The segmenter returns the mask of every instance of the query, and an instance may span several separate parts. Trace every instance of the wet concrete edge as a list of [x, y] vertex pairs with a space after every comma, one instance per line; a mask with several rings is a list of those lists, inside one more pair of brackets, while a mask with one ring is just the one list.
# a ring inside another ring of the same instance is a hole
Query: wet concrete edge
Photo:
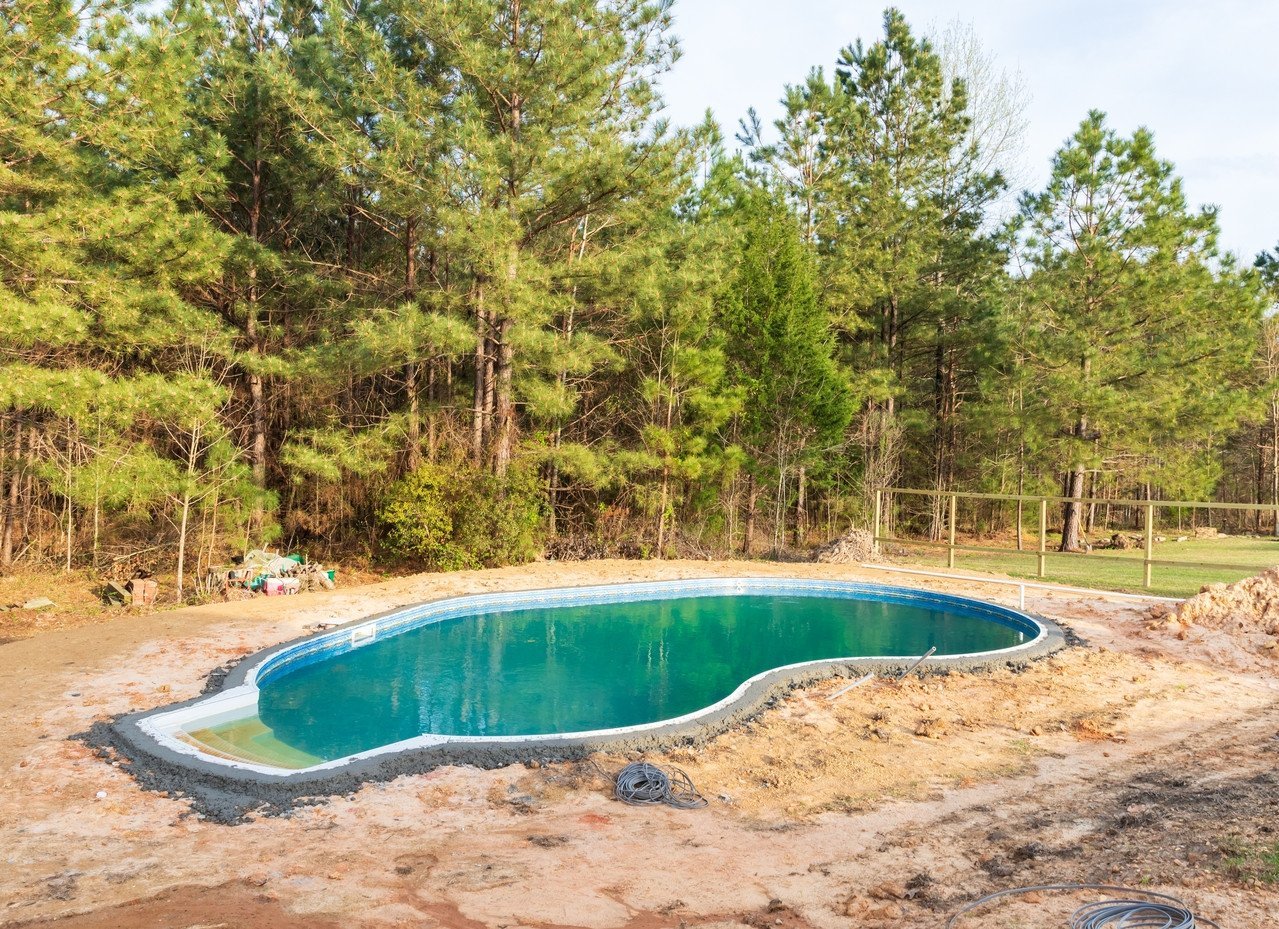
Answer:
[[[595, 753], [623, 754], [700, 747], [722, 734], [760, 716], [792, 690], [835, 677], [855, 678], [871, 672], [885, 675], [900, 674], [909, 664], [871, 659], [851, 662], [836, 661], [810, 667], [775, 672], [754, 683], [736, 703], [694, 720], [624, 736], [553, 739], [524, 743], [449, 743], [355, 760], [341, 767], [317, 772], [273, 775], [231, 768], [175, 752], [155, 742], [137, 726], [152, 710], [100, 722], [74, 737], [95, 748], [102, 757], [116, 760], [143, 788], [190, 801], [193, 809], [207, 819], [228, 824], [243, 822], [252, 814], [282, 815], [297, 807], [324, 802], [328, 797], [352, 794], [366, 783], [389, 781], [405, 775], [425, 773], [442, 766], [459, 765], [490, 769], [531, 761], [556, 762], [582, 760]], [[1019, 671], [1067, 646], [1069, 636], [1059, 625], [1039, 617], [1049, 631], [1044, 639], [1014, 657], [998, 656], [992, 659], [935, 659], [915, 672], [927, 675], [989, 671], [1003, 667]]]
[[[366, 783], [389, 781], [404, 775], [424, 773], [441, 766], [462, 765], [490, 769], [531, 761], [578, 761], [595, 753], [626, 754], [699, 747], [724, 733], [758, 717], [792, 690], [835, 677], [859, 677], [869, 673], [891, 676], [904, 672], [912, 662], [890, 659], [839, 659], [769, 672], [759, 678], [734, 702], [693, 719], [632, 733], [512, 742], [459, 742], [407, 749], [352, 761], [338, 768], [276, 775], [235, 768], [180, 753], [158, 743], [139, 727], [143, 718], [191, 705], [213, 693], [243, 684], [252, 669], [263, 666], [273, 655], [324, 633], [313, 633], [258, 651], [237, 662], [214, 669], [201, 695], [188, 700], [100, 721], [73, 738], [94, 748], [101, 756], [117, 762], [146, 789], [189, 800], [194, 810], [205, 818], [229, 824], [243, 822], [251, 814], [282, 815], [297, 807], [324, 802], [327, 797], [351, 794]], [[1044, 616], [1025, 613], [1043, 625], [1046, 635], [1027, 645], [986, 655], [932, 658], [914, 672], [923, 675], [989, 671], [1001, 668], [1019, 670], [1068, 646], [1083, 644], [1071, 630]], [[334, 627], [340, 629], [402, 612], [403, 606]]]

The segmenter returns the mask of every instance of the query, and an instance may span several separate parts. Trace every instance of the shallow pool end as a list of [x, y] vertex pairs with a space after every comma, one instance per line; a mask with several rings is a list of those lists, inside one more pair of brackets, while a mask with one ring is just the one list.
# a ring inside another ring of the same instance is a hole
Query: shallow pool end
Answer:
[[[254, 685], [258, 672], [280, 656], [306, 650], [329, 637], [345, 635], [369, 623], [405, 612], [395, 610], [265, 650], [236, 666], [212, 691], [187, 701], [120, 717], [109, 723], [98, 724], [79, 737], [125, 767], [145, 788], [188, 799], [204, 817], [227, 823], [240, 822], [253, 813], [276, 814], [329, 796], [353, 793], [366, 783], [384, 781], [452, 764], [490, 769], [528, 761], [572, 761], [597, 753], [661, 752], [677, 748], [696, 747], [756, 717], [791, 690], [834, 677], [861, 677], [869, 672], [892, 677], [908, 669], [914, 658], [845, 658], [808, 662], [763, 672], [743, 683], [730, 697], [704, 710], [661, 723], [575, 735], [511, 737], [488, 739], [427, 736], [298, 771], [274, 770], [205, 757], [198, 751], [166, 738], [157, 738], [157, 722], [182, 716], [184, 710], [216, 700], [235, 706]], [[911, 593], [921, 598], [963, 600], [1024, 619], [1041, 631], [1032, 641], [1008, 649], [968, 655], [931, 658], [914, 673], [927, 675], [1023, 667], [1065, 647], [1068, 634], [1052, 620], [973, 600], [921, 590], [850, 584]], [[706, 587], [786, 584], [787, 580], [772, 578], [717, 578], [700, 581]], [[609, 586], [615, 589], [660, 588], [687, 581]], [[846, 583], [790, 579], [790, 584], [809, 586]], [[539, 591], [521, 591], [511, 596], [538, 595]], [[603, 588], [581, 588], [585, 593]]]

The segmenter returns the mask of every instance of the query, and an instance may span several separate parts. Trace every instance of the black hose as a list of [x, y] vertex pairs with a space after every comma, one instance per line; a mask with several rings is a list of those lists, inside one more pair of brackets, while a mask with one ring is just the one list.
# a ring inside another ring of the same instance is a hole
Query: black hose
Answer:
[[[1130, 895], [1123, 899], [1104, 900], [1083, 905], [1073, 912], [1068, 923], [1068, 929], [1220, 929], [1217, 923], [1203, 917], [1197, 917], [1181, 900], [1168, 895], [1116, 886], [1096, 884], [1058, 884], [1012, 888], [988, 894], [969, 903], [950, 917], [945, 929], [952, 929], [962, 916], [973, 910], [997, 899], [1034, 892], [1073, 892], [1083, 890], [1092, 890]], [[1131, 894], [1145, 899], [1130, 899]]]
[[626, 766], [613, 778], [615, 799], [632, 805], [666, 804], [678, 809], [695, 809], [707, 806], [707, 801], [698, 791], [687, 774], [679, 768], [672, 767], [668, 770], [648, 762], [636, 762]]

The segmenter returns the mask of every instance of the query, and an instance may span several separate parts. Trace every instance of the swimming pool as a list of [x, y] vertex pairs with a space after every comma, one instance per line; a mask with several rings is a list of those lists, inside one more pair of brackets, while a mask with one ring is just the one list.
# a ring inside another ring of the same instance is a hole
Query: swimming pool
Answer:
[[754, 712], [780, 688], [824, 676], [901, 668], [935, 646], [929, 666], [964, 667], [1024, 660], [1061, 644], [1057, 628], [1020, 611], [982, 601], [914, 589], [836, 581], [718, 578], [474, 595], [411, 606], [267, 651], [237, 667], [219, 692], [173, 707], [125, 718], [120, 729], [130, 743], [170, 762], [233, 777], [280, 778], [460, 760], [557, 757], [610, 747], [652, 747], [696, 740]]

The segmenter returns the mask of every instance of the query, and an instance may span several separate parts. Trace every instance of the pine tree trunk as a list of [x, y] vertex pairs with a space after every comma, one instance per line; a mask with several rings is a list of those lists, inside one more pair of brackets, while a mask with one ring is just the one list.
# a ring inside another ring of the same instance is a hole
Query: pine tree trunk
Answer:
[[663, 466], [659, 498], [659, 513], [657, 531], [656, 557], [660, 558], [664, 557], [667, 527], [667, 512], [669, 504], [669, 493], [670, 471], [669, 466]]
[[495, 411], [496, 417], [496, 437], [493, 464], [494, 473], [500, 476], [507, 472], [512, 458], [515, 435], [514, 406], [512, 391], [513, 357], [513, 346], [511, 342], [512, 320], [505, 316], [497, 324], [497, 350]]
[[12, 452], [6, 471], [8, 484], [5, 488], [3, 523], [0, 527], [0, 567], [9, 568], [13, 563], [15, 538], [20, 500], [21, 479], [22, 439], [23, 426], [21, 414], [15, 412], [14, 417]]
[[35, 425], [29, 425], [26, 431], [27, 436], [24, 448], [24, 461], [25, 467], [23, 476], [21, 497], [22, 505], [22, 514], [21, 533], [17, 536], [24, 541], [30, 540], [32, 535], [32, 518], [36, 500], [36, 488], [33, 470], [35, 451], [38, 441], [38, 433]]
[[406, 431], [407, 452], [405, 462], [407, 470], [411, 472], [417, 470], [422, 465], [421, 402], [419, 385], [421, 364], [417, 362], [411, 362], [406, 366], [405, 381], [405, 389], [408, 400], [408, 421]]
[[[877, 479], [874, 483], [886, 486], [895, 484], [900, 470], [900, 449], [895, 432], [896, 414], [895, 397], [890, 394], [885, 400], [876, 421], [877, 433], [874, 444], [874, 454], [877, 460], [874, 470]], [[900, 310], [898, 297], [894, 294], [889, 297], [883, 308], [881, 319], [881, 337], [888, 366], [900, 375], [899, 342]]]
[[[206, 550], [207, 554], [206, 563], [211, 566], [215, 563], [217, 547], [218, 518], [220, 503], [219, 487], [215, 485], [210, 503], [205, 511], [204, 521], [208, 523], [209, 529], [209, 538]], [[213, 519], [209, 519], [208, 514], [212, 514]]]
[[[670, 459], [666, 458], [663, 463], [660, 497], [660, 509], [659, 514], [657, 556], [663, 557], [666, 539], [668, 519], [667, 513], [670, 503], [670, 484], [671, 472]], [[675, 383], [671, 383], [667, 392], [664, 412], [663, 423], [668, 437], [672, 431], [674, 412], [674, 397], [677, 389]]]
[[[249, 375], [249, 385], [252, 439], [251, 446], [252, 474], [254, 485], [260, 489], [265, 489], [266, 481], [267, 442], [266, 437], [266, 418], [263, 377], [257, 373]], [[255, 525], [260, 525], [264, 515], [260, 504], [255, 504], [254, 519]]]
[[486, 405], [485, 398], [488, 392], [487, 370], [488, 322], [484, 302], [484, 289], [482, 281], [476, 283], [476, 345], [474, 357], [474, 386], [472, 412], [472, 454], [475, 465], [479, 468], [483, 463], [485, 440], [485, 419]]
[[772, 544], [772, 557], [776, 560], [779, 556], [785, 536], [785, 524], [786, 513], [785, 500], [786, 468], [784, 460], [779, 462], [778, 473], [778, 481], [775, 495], [773, 521]]
[[808, 533], [806, 490], [806, 467], [800, 464], [797, 474], [797, 496], [795, 512], [794, 542], [797, 548], [801, 548], [805, 545]]
[[197, 427], [192, 430], [192, 437], [187, 460], [187, 471], [188, 485], [183, 494], [181, 510], [176, 571], [176, 592], [179, 603], [184, 597], [186, 554], [190, 512], [192, 502], [191, 483], [195, 473], [201, 430]]
[[487, 313], [485, 347], [484, 345], [485, 387], [483, 399], [483, 449], [485, 456], [485, 463], [491, 465], [493, 452], [495, 425], [497, 342], [495, 336], [496, 317], [494, 311], [490, 308]]
[[[1077, 500], [1067, 500], [1063, 505], [1063, 524], [1061, 541], [1059, 550], [1063, 552], [1072, 552], [1081, 551], [1083, 547], [1081, 534], [1082, 506]], [[1069, 498], [1081, 498], [1084, 493], [1085, 466], [1082, 461], [1077, 461], [1067, 474], [1066, 479], [1065, 496]], [[1081, 445], [1088, 439], [1088, 417], [1082, 413], [1078, 418], [1072, 431], [1077, 444], [1073, 450], [1076, 456], [1082, 456]], [[1081, 359], [1080, 366], [1081, 383], [1090, 383], [1091, 361], [1086, 357]]]
[[934, 489], [940, 494], [932, 498], [930, 540], [935, 542], [943, 540], [947, 531], [947, 513], [942, 493], [953, 490], [955, 481], [955, 462], [957, 442], [958, 377], [956, 353], [947, 347], [948, 323], [939, 323], [934, 358], [934, 406], [936, 423], [934, 430]]
[[70, 428], [68, 424], [66, 438], [66, 456], [67, 465], [64, 512], [65, 518], [65, 571], [69, 573], [72, 569], [73, 560], [74, 524], [74, 515], [71, 497], [71, 469], [74, 465], [74, 452]]
[[1279, 538], [1279, 398], [1274, 398], [1270, 405], [1271, 447], [1271, 502], [1275, 509], [1273, 523], [1273, 535]]
[[558, 489], [558, 467], [556, 462], [553, 458], [547, 467], [548, 530], [549, 538], [556, 538], [558, 530], [557, 521]]
[[[267, 443], [266, 434], [266, 414], [263, 376], [255, 371], [248, 375], [250, 412], [252, 477], [256, 488], [264, 491], [266, 487]], [[249, 279], [244, 333], [251, 352], [259, 355], [262, 351], [257, 332], [259, 291], [256, 266], [251, 264], [248, 270]], [[249, 213], [249, 236], [255, 243], [259, 242], [261, 216], [264, 198], [263, 181], [263, 163], [256, 159], [252, 164], [251, 199]], [[261, 502], [255, 502], [252, 517], [252, 526], [260, 530], [264, 517]]]
[[65, 534], [65, 559], [64, 570], [68, 573], [72, 570], [73, 552], [73, 513], [69, 495], [64, 502]]
[[[1256, 455], [1253, 487], [1252, 502], [1259, 507], [1263, 504], [1263, 488], [1265, 483], [1266, 463], [1266, 447], [1267, 431], [1265, 425], [1261, 425], [1258, 430], [1256, 448]], [[1255, 534], [1260, 534], [1262, 513], [1259, 508], [1252, 513], [1252, 523], [1251, 531]]]
[[438, 433], [437, 417], [439, 386], [437, 382], [437, 365], [433, 359], [427, 366], [427, 397], [430, 404], [430, 410], [427, 415], [427, 438], [428, 460], [433, 462], [437, 459], [439, 438]]
[[938, 542], [942, 540], [946, 530], [943, 512], [945, 499], [941, 494], [947, 489], [945, 477], [945, 443], [944, 438], [946, 414], [944, 326], [939, 320], [935, 337], [933, 384], [934, 393], [933, 470], [933, 490], [938, 493], [930, 499], [930, 518], [929, 541]]
[[[1016, 551], [1022, 551], [1024, 544], [1024, 501], [1019, 499], [1017, 503], [1016, 518]], [[1020, 469], [1018, 479], [1017, 494], [1019, 498], [1024, 494], [1024, 469]]]
[[[1067, 500], [1063, 505], [1063, 525], [1060, 552], [1074, 552], [1082, 550], [1081, 526], [1082, 506], [1077, 500]], [[1076, 465], [1066, 476], [1066, 497], [1075, 498], [1083, 497], [1085, 474], [1085, 466], [1081, 463]]]
[[744, 533], [742, 547], [742, 555], [749, 557], [752, 553], [755, 524], [757, 493], [755, 477], [753, 473], [748, 475], [747, 490], [746, 514], [744, 524]]
[[[408, 402], [407, 445], [406, 465], [410, 473], [421, 466], [421, 445], [420, 363], [412, 357], [406, 366], [405, 387]], [[405, 274], [404, 291], [406, 301], [411, 302], [416, 299], [417, 253], [417, 220], [411, 216], [405, 219], [404, 237], [405, 257]]]
[[[493, 395], [489, 408], [495, 418], [495, 435], [492, 463], [494, 473], [500, 476], [507, 472], [512, 457], [515, 438], [514, 405], [512, 396], [513, 350], [511, 335], [514, 322], [506, 305], [492, 328], [495, 341], [493, 356], [489, 362], [496, 365], [490, 376]], [[506, 205], [513, 228], [519, 228], [517, 156], [521, 142], [524, 98], [517, 86], [509, 95], [509, 135], [513, 156], [510, 160], [510, 172], [507, 176]], [[511, 7], [511, 21], [510, 41], [513, 58], [518, 59], [522, 54], [522, 0], [513, 0]], [[513, 240], [508, 247], [506, 274], [508, 287], [514, 288], [519, 276], [519, 247]]]

